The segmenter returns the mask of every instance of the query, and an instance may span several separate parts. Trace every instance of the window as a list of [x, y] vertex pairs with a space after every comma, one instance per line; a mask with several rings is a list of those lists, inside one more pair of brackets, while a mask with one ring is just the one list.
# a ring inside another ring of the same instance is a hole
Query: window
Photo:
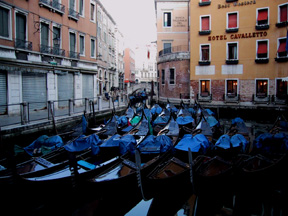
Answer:
[[90, 6], [90, 19], [91, 21], [95, 21], [95, 5], [91, 3]]
[[238, 58], [238, 50], [237, 52], [238, 44], [236, 43], [227, 43], [227, 60], [237, 60]]
[[84, 0], [79, 0], [79, 15], [83, 17], [84, 17]]
[[95, 50], [96, 52], [95, 46], [96, 48], [95, 43], [95, 39], [91, 39], [91, 57], [94, 58], [95, 58]]
[[53, 26], [53, 31], [52, 35], [53, 43], [53, 48], [52, 50], [54, 55], [59, 55], [62, 53], [60, 53], [61, 37], [61, 31], [59, 27], [55, 26]]
[[203, 16], [201, 17], [201, 21], [200, 25], [201, 23], [200, 29], [201, 27], [200, 31], [209, 31], [210, 29], [210, 17], [208, 16]]
[[165, 71], [166, 70], [162, 69], [162, 84], [165, 84]]
[[200, 45], [201, 50], [200, 51], [200, 61], [210, 61], [210, 47], [209, 43], [208, 45], [204, 44], [206, 45]]
[[280, 99], [285, 99], [287, 96], [288, 90], [287, 85], [287, 81], [282, 81], [282, 79], [277, 79], [276, 88], [276, 97]]
[[268, 19], [268, 8], [263, 8], [265, 9], [258, 9], [257, 12], [257, 23], [258, 27], [260, 25], [267, 25], [269, 24]]
[[80, 35], [79, 37], [79, 41], [80, 45], [79, 43], [80, 49], [80, 54], [81, 56], [85, 56], [85, 36], [84, 35]]
[[238, 13], [236, 12], [232, 13], [228, 13], [227, 16], [227, 23], [226, 32], [237, 32], [238, 30]]
[[171, 53], [171, 43], [165, 43], [163, 44], [164, 48], [164, 54]]
[[40, 40], [41, 38], [40, 52], [45, 53], [49, 53], [50, 49], [49, 51], [49, 24], [42, 22], [41, 23], [41, 28], [40, 32], [41, 36]]
[[16, 15], [16, 37], [15, 44], [17, 48], [20, 48], [25, 49], [26, 39], [27, 41], [26, 34], [27, 36], [26, 21], [26, 15], [17, 12]]
[[211, 0], [200, 0], [199, 5], [199, 6], [203, 6], [210, 5], [211, 4]]
[[278, 38], [278, 44], [277, 57], [287, 57], [287, 53], [286, 48], [287, 47], [286, 40], [288, 39], [284, 38], [280, 38], [279, 40]]
[[0, 38], [8, 39], [12, 39], [11, 30], [11, 10], [10, 8], [2, 7], [1, 3], [0, 6]]
[[169, 84], [175, 84], [175, 69], [174, 68], [170, 68], [170, 79]]
[[255, 58], [268, 58], [269, 54], [268, 56], [268, 41], [266, 40], [262, 41], [257, 41], [257, 57]]
[[76, 36], [74, 32], [69, 32], [69, 47], [70, 55], [68, 55], [72, 58], [76, 58], [77, 57], [76, 50]]
[[237, 95], [237, 91], [238, 81], [236, 80], [227, 80], [226, 84], [227, 96], [230, 97], [236, 97]]
[[288, 9], [288, 4], [282, 4], [284, 5], [280, 5], [279, 8], [279, 18], [278, 16], [279, 23], [287, 22], [288, 20], [287, 16], [288, 17], [287, 13], [288, 13], [287, 7]]
[[260, 79], [262, 80], [256, 80], [256, 96], [261, 98], [262, 97], [267, 97], [268, 87], [268, 80]]
[[202, 97], [206, 97], [210, 95], [210, 80], [201, 80], [200, 83], [201, 87], [200, 88], [201, 92], [200, 90], [200, 94]]
[[164, 12], [163, 17], [164, 15], [163, 19], [164, 21], [163, 26], [166, 27], [171, 27], [171, 12]]
[[199, 35], [206, 35], [211, 33], [210, 26], [210, 16], [201, 16], [200, 19], [200, 28]]

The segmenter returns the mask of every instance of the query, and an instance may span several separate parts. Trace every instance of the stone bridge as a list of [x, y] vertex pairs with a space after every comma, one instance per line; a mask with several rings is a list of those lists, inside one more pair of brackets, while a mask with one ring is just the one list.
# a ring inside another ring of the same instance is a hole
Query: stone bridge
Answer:
[[[152, 88], [152, 84], [150, 83], [137, 83], [139, 84], [134, 84], [129, 87], [128, 87], [127, 91], [128, 95], [130, 95], [138, 91], [142, 91], [142, 90], [146, 89], [147, 95], [150, 96], [150, 93]], [[154, 94], [153, 99], [157, 101], [158, 100], [158, 96], [157, 83], [154, 82]]]

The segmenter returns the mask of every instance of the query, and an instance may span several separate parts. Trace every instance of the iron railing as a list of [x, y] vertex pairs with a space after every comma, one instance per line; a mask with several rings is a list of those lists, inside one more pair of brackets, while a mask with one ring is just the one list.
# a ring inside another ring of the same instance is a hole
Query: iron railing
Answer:
[[78, 20], [80, 15], [78, 12], [71, 8], [69, 8], [69, 11], [68, 16], [73, 19], [76, 20]]
[[65, 54], [65, 50], [63, 49], [61, 49], [57, 47], [53, 47], [41, 44], [40, 45], [40, 51], [41, 53], [45, 53], [49, 54], [63, 56], [64, 58]]
[[24, 49], [26, 50], [30, 50], [31, 52], [32, 48], [32, 42], [23, 40], [21, 39], [15, 38], [14, 40], [14, 44], [15, 48]]
[[159, 57], [166, 54], [181, 52], [188, 52], [189, 50], [189, 46], [187, 45], [181, 45], [177, 46], [166, 48], [160, 51], [159, 52]]
[[39, 0], [39, 5], [42, 5], [59, 12], [61, 13], [65, 13], [65, 6], [63, 4], [59, 3], [59, 0]]

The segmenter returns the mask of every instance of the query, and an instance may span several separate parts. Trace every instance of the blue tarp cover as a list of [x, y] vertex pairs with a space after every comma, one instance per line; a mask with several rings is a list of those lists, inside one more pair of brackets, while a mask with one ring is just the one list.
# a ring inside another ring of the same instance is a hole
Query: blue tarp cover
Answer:
[[154, 120], [153, 124], [155, 125], [159, 124], [157, 125], [164, 125], [168, 123], [170, 116], [164, 116], [166, 115], [162, 116], [159, 116]]
[[170, 136], [178, 136], [179, 134], [179, 126], [176, 121], [175, 121], [173, 117], [172, 118], [170, 121], [168, 129], [170, 131], [165, 135]]
[[232, 119], [231, 124], [232, 122], [232, 125], [239, 123], [244, 123], [244, 120], [239, 117], [234, 118], [236, 119]]
[[82, 132], [85, 133], [86, 133], [87, 126], [88, 124], [84, 115], [82, 115]]
[[99, 152], [99, 146], [102, 142], [102, 140], [95, 134], [89, 135], [91, 136], [86, 137], [83, 135], [82, 135], [71, 143], [64, 146], [65, 149], [70, 152], [78, 152], [82, 151], [91, 147], [92, 153], [94, 155], [98, 154]]
[[182, 117], [184, 116], [178, 116], [176, 120], [179, 125], [184, 125], [192, 123], [194, 120], [192, 117], [193, 116], [186, 116]]
[[210, 144], [208, 140], [205, 135], [201, 134], [196, 134], [198, 135], [193, 136], [190, 134], [185, 134], [181, 140], [176, 146], [175, 148], [184, 151], [188, 151], [188, 148], [190, 148], [192, 152], [202, 152], [204, 155], [210, 146]]
[[57, 136], [48, 137], [47, 135], [42, 135], [30, 144], [29, 146], [23, 148], [29, 155], [33, 156], [33, 153], [34, 149], [38, 149], [42, 147], [43, 146], [51, 148], [51, 150], [54, 150], [64, 145], [64, 144], [61, 137], [57, 135]]
[[157, 104], [156, 104], [151, 108], [151, 112], [154, 116], [154, 114], [158, 114], [157, 115], [161, 113], [163, 109]]
[[125, 116], [119, 116], [121, 117], [115, 116], [117, 120], [117, 124], [119, 127], [123, 127], [127, 125], [128, 123], [127, 117]]
[[129, 107], [128, 108], [126, 111], [126, 115], [124, 115], [128, 118], [132, 118], [134, 116], [134, 112], [133, 108]]
[[205, 116], [206, 121], [209, 123], [210, 127], [213, 127], [217, 125], [218, 123], [218, 121], [214, 118], [216, 117], [210, 116]]
[[173, 145], [172, 141], [168, 136], [164, 135], [157, 136], [149, 135], [144, 141], [139, 144], [138, 148], [142, 154], [156, 154], [163, 153], [167, 151], [173, 147]]
[[133, 150], [135, 145], [136, 145], [136, 140], [133, 135], [127, 134], [129, 135], [121, 136], [118, 134], [116, 134], [109, 139], [104, 142], [104, 143], [100, 145], [101, 149], [103, 147], [119, 147], [120, 154], [123, 154], [127, 152], [128, 150], [131, 151]]
[[236, 134], [230, 138], [227, 134], [225, 134], [220, 137], [215, 144], [215, 149], [219, 148], [226, 149], [230, 149], [232, 146], [233, 148], [242, 146], [242, 152], [244, 152], [248, 144], [248, 142], [243, 135], [239, 134]]
[[267, 153], [279, 151], [287, 151], [288, 149], [288, 135], [284, 133], [278, 133], [274, 135], [270, 133], [262, 133], [264, 134], [260, 134], [254, 141], [253, 144], [253, 148], [255, 148], [262, 151], [262, 152]]

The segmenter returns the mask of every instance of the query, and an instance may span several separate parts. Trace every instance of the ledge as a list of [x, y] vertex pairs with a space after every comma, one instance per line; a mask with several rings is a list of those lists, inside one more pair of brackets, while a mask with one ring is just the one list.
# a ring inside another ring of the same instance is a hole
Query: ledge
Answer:
[[239, 28], [228, 28], [230, 29], [226, 29], [226, 33], [233, 33], [238, 32]]
[[207, 1], [209, 2], [199, 2], [199, 6], [207, 6], [211, 4], [211, 1]]
[[226, 64], [230, 65], [234, 64], [238, 64], [239, 62], [239, 60], [226, 60]]
[[257, 30], [268, 30], [270, 26], [267, 24], [265, 25], [256, 25], [255, 28]]
[[207, 30], [203, 31], [199, 31], [199, 35], [207, 35], [211, 34], [211, 30]]
[[269, 58], [261, 58], [263, 59], [259, 58], [261, 59], [255, 59], [255, 63], [262, 64], [270, 63], [269, 62]]
[[275, 60], [277, 62], [288, 62], [288, 56], [286, 57], [276, 57]]

